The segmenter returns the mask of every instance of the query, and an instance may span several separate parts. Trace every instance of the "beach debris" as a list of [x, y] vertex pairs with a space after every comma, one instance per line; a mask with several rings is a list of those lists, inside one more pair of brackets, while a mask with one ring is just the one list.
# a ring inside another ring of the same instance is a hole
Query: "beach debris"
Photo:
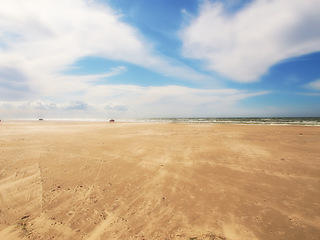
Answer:
[[39, 121], [44, 121], [44, 119], [40, 118], [39, 117]]
[[30, 217], [30, 215], [26, 215], [22, 217], [21, 216], [21, 220], [25, 219]]
[[115, 122], [115, 120], [114, 119], [110, 119], [109, 122]]

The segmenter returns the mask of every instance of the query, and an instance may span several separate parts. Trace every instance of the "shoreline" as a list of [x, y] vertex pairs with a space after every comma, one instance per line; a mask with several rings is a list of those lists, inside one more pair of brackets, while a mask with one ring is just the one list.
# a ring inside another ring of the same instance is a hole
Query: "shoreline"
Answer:
[[[246, 125], [253, 126], [257, 125], [266, 126], [270, 125], [271, 126], [311, 126], [320, 127], [320, 117], [318, 118], [303, 118], [310, 121], [296, 121], [288, 122], [289, 119], [295, 120], [296, 118], [268, 118], [269, 122], [264, 118], [249, 118], [250, 119], [256, 119], [248, 121], [247, 118], [243, 118], [243, 120], [239, 120], [239, 118], [214, 118], [210, 121], [203, 118], [179, 118], [173, 119], [169, 118], [165, 119], [160, 118], [158, 119], [116, 119], [113, 123], [139, 123], [144, 124], [153, 123], [158, 124], [163, 123], [174, 124], [172, 123], [181, 124], [210, 124], [215, 125], [219, 124], [226, 125]], [[43, 122], [52, 123], [109, 123], [109, 120], [99, 119], [37, 119], [2, 119], [1, 123], [34, 123], [38, 122], [45, 123]], [[269, 120], [275, 120], [281, 119], [277, 122]], [[314, 119], [312, 123], [310, 119]]]

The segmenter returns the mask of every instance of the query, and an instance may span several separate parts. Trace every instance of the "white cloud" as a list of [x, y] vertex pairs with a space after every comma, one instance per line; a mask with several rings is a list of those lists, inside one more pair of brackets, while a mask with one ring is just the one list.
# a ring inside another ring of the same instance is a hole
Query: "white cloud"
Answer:
[[[79, 77], [63, 75], [76, 61], [87, 56], [94, 56], [114, 60], [118, 60], [136, 64], [167, 75], [191, 80], [198, 79], [207, 79], [208, 77], [197, 72], [188, 67], [169, 58], [166, 58], [155, 53], [151, 45], [141, 35], [136, 29], [121, 21], [121, 16], [106, 5], [99, 4], [95, 1], [77, 0], [31, 0], [25, 1], [19, 0], [1, 1], [0, 16], [0, 69], [8, 69], [12, 72], [19, 73], [15, 81], [20, 82], [25, 91], [32, 92], [34, 98], [50, 95], [73, 88], [75, 92], [86, 88], [88, 84], [88, 76]], [[14, 86], [5, 83], [6, 79], [2, 78], [0, 70], [0, 86], [13, 94], [19, 99], [19, 91]], [[103, 76], [93, 76], [94, 79], [102, 77], [106, 77], [123, 72], [125, 69], [120, 67]]]
[[227, 13], [221, 3], [212, 3], [206, 0], [200, 10], [199, 16], [193, 19], [190, 24], [180, 33], [183, 41], [183, 54], [187, 57], [203, 60], [208, 68], [232, 79], [239, 82], [250, 82], [257, 81], [261, 75], [265, 74], [271, 66], [284, 59], [301, 55], [317, 51], [320, 51], [320, 28], [317, 26], [320, 21], [320, 5], [318, 0], [278, 0], [274, 1], [266, 0], [256, 0], [243, 9], [233, 14]]
[[105, 104], [104, 109], [112, 111], [119, 111], [124, 112], [122, 111], [127, 111], [129, 110], [127, 106], [122, 104], [112, 103], [110, 104]]
[[72, 102], [68, 102], [70, 103], [60, 105], [63, 109], [68, 110], [86, 110], [90, 109], [90, 107], [87, 103], [80, 101], [74, 101]]
[[305, 85], [306, 87], [313, 90], [320, 91], [320, 79], [316, 80], [312, 82], [308, 83], [310, 84]]
[[133, 117], [137, 118], [152, 117], [185, 117], [208, 116], [226, 116], [235, 115], [243, 110], [236, 108], [239, 101], [252, 97], [269, 93], [264, 91], [258, 92], [253, 92], [231, 89], [222, 89], [218, 90], [212, 89], [197, 89], [172, 85], [173, 86], [151, 87], [143, 87], [132, 85], [106, 85], [92, 87], [87, 91], [83, 101], [64, 102], [59, 104], [48, 101], [17, 101], [19, 102], [0, 101], [0, 107], [3, 118], [9, 118], [15, 116], [14, 114], [26, 116], [34, 118], [44, 117], [59, 118], [72, 117], [81, 118], [95, 118], [112, 116], [113, 117]]
[[53, 103], [53, 102], [37, 100], [38, 101], [26, 102], [14, 102], [13, 105], [18, 108], [23, 109], [32, 109], [49, 110], [53, 110], [57, 108], [57, 104]]
[[50, 87], [44, 89], [41, 93], [48, 95], [57, 95], [58, 92], [60, 96], [63, 93], [69, 95], [69, 98], [74, 94], [85, 92], [89, 88], [90, 88], [92, 84], [99, 84], [100, 81], [106, 78], [120, 74], [128, 70], [123, 66], [119, 66], [114, 68], [113, 68], [108, 72], [101, 74], [79, 75], [61, 75], [52, 76], [52, 78], [47, 80], [46, 82]]
[[231, 109], [237, 105], [240, 101], [250, 97], [266, 94], [269, 93], [265, 91], [257, 92], [242, 91], [233, 89], [198, 89], [173, 85], [171, 86], [149, 87], [144, 87], [132, 85], [108, 85], [104, 86], [97, 86], [88, 90], [85, 99], [93, 101], [92, 104], [98, 104], [102, 102], [115, 102], [126, 107], [127, 111], [125, 113], [127, 117], [162, 117], [185, 116], [211, 116], [229, 114], [237, 114], [231, 110]]

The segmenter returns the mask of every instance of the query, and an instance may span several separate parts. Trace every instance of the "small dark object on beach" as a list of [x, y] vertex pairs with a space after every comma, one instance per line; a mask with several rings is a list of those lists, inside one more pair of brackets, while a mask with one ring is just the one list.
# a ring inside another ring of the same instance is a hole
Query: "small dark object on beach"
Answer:
[[115, 122], [115, 120], [114, 119], [110, 119], [109, 122]]
[[45, 119], [39, 118], [39, 121], [43, 121]]

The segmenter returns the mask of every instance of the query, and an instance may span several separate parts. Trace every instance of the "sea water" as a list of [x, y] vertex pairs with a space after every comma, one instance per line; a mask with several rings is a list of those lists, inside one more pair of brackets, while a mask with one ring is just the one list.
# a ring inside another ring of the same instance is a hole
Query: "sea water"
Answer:
[[178, 123], [206, 123], [215, 124], [213, 123], [222, 124], [245, 124], [280, 125], [301, 125], [316, 126], [320, 126], [320, 117], [283, 117], [261, 118], [256, 117], [252, 118], [248, 117], [244, 117], [242, 118], [157, 118], [135, 119], [123, 119], [118, 121], [123, 122], [147, 122]]
[[[320, 126], [320, 117], [272, 117], [268, 118], [260, 117], [236, 117], [232, 118], [135, 118], [127, 119], [129, 118], [119, 119], [115, 118], [115, 122], [119, 122], [150, 123], [196, 123], [219, 124], [245, 124], [268, 125], [295, 125], [316, 126]], [[100, 118], [78, 119], [55, 119], [44, 119], [44, 121], [63, 122], [109, 122], [108, 118], [104, 119]], [[14, 120], [14, 122], [18, 122], [22, 121], [31, 122], [38, 121], [38, 119], [21, 119], [17, 120]]]

